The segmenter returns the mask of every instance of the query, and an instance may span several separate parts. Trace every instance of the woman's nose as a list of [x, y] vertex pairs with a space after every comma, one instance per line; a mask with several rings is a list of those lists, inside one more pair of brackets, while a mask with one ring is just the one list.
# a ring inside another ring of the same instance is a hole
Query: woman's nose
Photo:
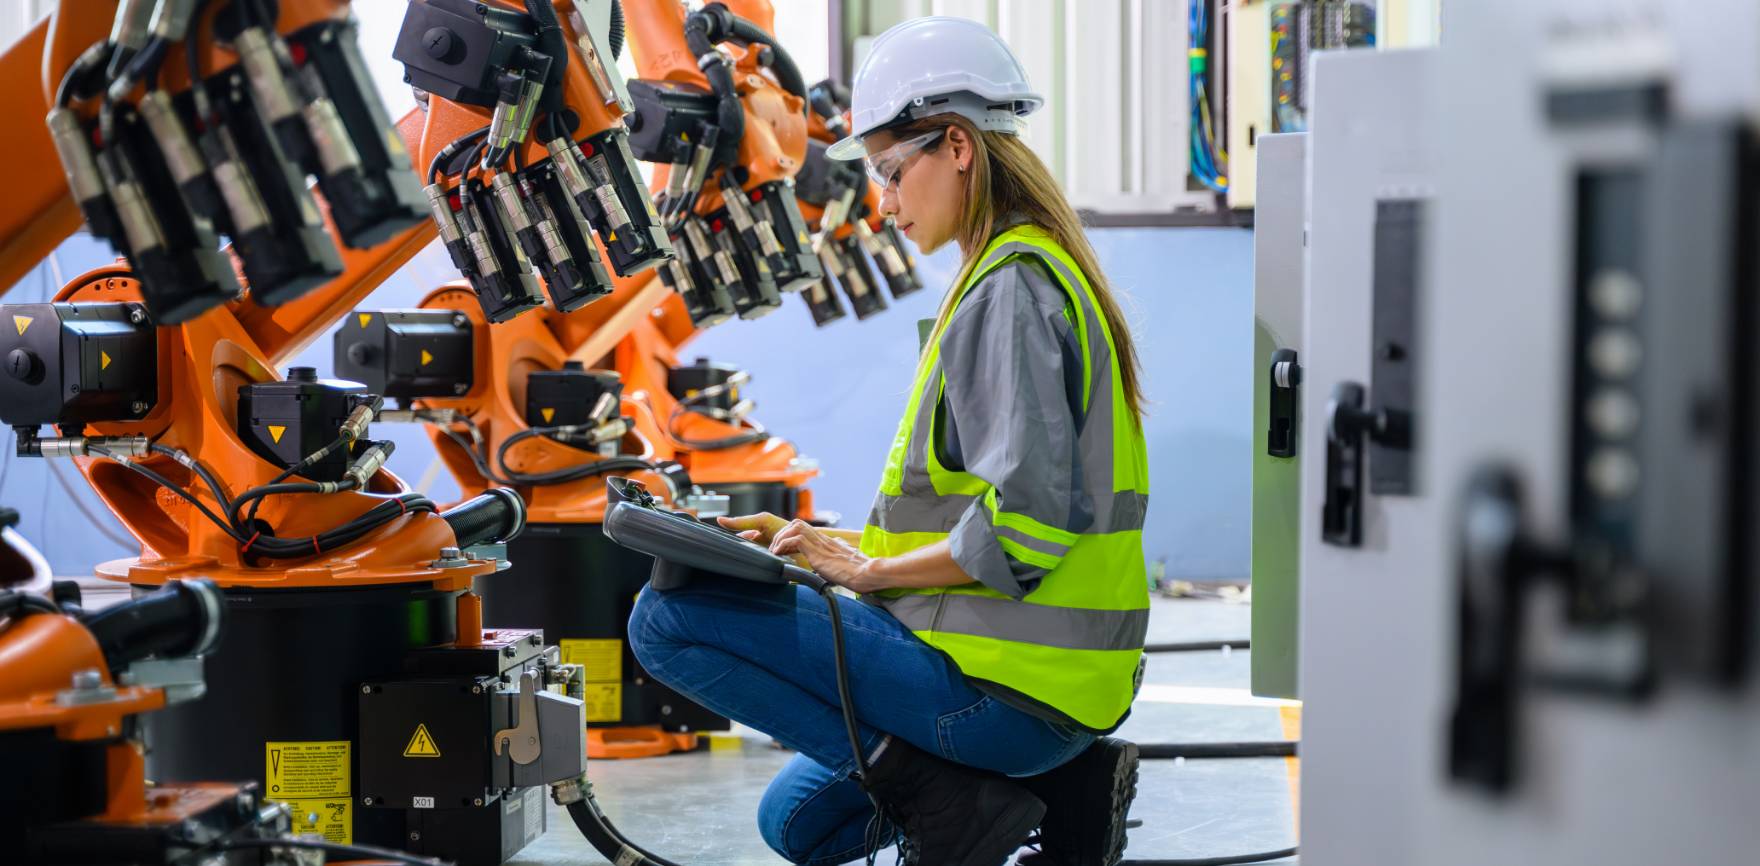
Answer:
[[898, 200], [896, 187], [888, 184], [882, 191], [879, 203], [879, 214], [884, 218], [896, 217], [898, 213]]

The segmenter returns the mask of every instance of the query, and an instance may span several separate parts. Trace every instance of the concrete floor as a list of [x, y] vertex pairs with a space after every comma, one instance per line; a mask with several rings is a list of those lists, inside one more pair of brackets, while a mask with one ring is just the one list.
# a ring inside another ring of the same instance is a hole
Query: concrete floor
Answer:
[[[764, 786], [789, 757], [756, 731], [745, 730], [738, 751], [704, 751], [643, 760], [594, 762], [589, 773], [603, 809], [626, 836], [654, 853], [690, 866], [739, 866], [782, 863], [762, 842], [755, 829], [755, 811]], [[1131, 832], [1128, 859], [1196, 858], [1281, 849], [1295, 844], [1295, 815], [1292, 802], [1293, 762], [1281, 758], [1145, 762], [1132, 817], [1145, 823]], [[1281, 739], [1284, 735], [1278, 706], [1248, 697], [1249, 661], [1247, 651], [1153, 655], [1149, 663], [1143, 692], [1119, 736], [1141, 743], [1200, 742]], [[1159, 599], [1154, 602], [1149, 641], [1160, 642], [1246, 637], [1249, 630], [1249, 607], [1237, 603]], [[549, 832], [515, 859], [516, 864], [595, 864], [608, 862], [587, 844], [562, 811], [551, 806]], [[891, 852], [879, 862], [892, 863]]]

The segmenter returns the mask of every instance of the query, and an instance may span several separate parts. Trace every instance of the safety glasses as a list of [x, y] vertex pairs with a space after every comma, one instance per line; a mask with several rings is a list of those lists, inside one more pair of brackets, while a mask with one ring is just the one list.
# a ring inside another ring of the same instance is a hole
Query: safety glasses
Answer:
[[868, 155], [865, 160], [869, 177], [883, 189], [891, 188], [896, 184], [905, 165], [913, 156], [932, 146], [944, 136], [946, 129], [942, 128], [901, 141], [877, 153]]

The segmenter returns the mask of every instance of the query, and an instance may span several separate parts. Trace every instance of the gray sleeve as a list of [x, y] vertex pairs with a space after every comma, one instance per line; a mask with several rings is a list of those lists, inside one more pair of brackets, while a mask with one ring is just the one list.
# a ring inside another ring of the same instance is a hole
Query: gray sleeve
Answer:
[[951, 532], [952, 556], [966, 573], [993, 589], [1018, 599], [1033, 590], [1093, 520], [1092, 503], [1084, 488], [1078, 448], [1082, 375], [1078, 339], [1065, 311], [1066, 295], [1036, 264], [1016, 262], [1002, 266], [970, 290], [944, 333], [940, 351], [944, 373], [949, 449], [957, 453], [966, 470], [994, 487], [992, 496], [974, 502]]

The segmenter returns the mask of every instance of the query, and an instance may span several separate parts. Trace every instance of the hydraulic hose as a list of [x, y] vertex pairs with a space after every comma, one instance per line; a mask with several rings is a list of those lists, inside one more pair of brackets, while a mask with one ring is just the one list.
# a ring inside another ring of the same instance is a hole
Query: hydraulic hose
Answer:
[[113, 670], [148, 656], [179, 658], [205, 654], [217, 646], [221, 636], [225, 609], [222, 593], [212, 581], [199, 578], [172, 582], [158, 591], [109, 607], [87, 617], [83, 623], [92, 634]]
[[716, 49], [716, 44], [726, 38], [727, 30], [722, 19], [734, 17], [721, 4], [712, 4], [687, 16], [684, 28], [686, 43], [718, 99], [716, 123], [720, 131], [721, 142], [715, 160], [719, 165], [731, 162], [743, 137], [745, 121], [744, 109], [736, 93], [731, 64]]
[[525, 523], [525, 508], [523, 500], [513, 491], [503, 488], [491, 488], [486, 492], [440, 514], [452, 529], [459, 547], [463, 548], [490, 541], [501, 542], [512, 540], [523, 530]]
[[582, 799], [566, 806], [567, 810], [576, 827], [594, 848], [611, 862], [623, 866], [679, 866], [674, 863], [637, 846], [622, 835], [599, 809], [590, 789], [586, 788]]
[[748, 43], [764, 45], [772, 51], [769, 66], [776, 74], [778, 82], [787, 92], [804, 100], [808, 99], [808, 91], [801, 73], [789, 53], [769, 34], [753, 22], [735, 15], [731, 15], [731, 34], [734, 39]]

